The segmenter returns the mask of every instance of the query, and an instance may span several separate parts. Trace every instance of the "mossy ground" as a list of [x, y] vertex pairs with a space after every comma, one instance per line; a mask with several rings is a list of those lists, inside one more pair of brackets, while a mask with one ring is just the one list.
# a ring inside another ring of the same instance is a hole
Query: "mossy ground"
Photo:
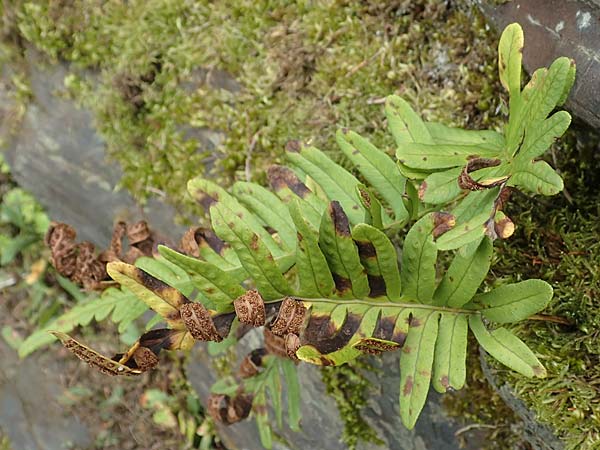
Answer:
[[[51, 57], [73, 62], [73, 73], [64, 80], [69, 92], [95, 112], [97, 128], [105, 138], [109, 155], [120, 162], [124, 170], [123, 185], [142, 201], [153, 195], [164, 195], [185, 215], [197, 209], [184, 194], [186, 181], [211, 166], [214, 177], [224, 182], [249, 175], [256, 180], [264, 180], [264, 167], [280, 159], [286, 142], [292, 138], [308, 140], [328, 151], [336, 127], [347, 126], [369, 135], [376, 144], [391, 145], [383, 124], [381, 98], [391, 93], [399, 93], [410, 100], [427, 118], [473, 127], [491, 123], [498, 102], [490, 94], [498, 91], [495, 66], [483, 63], [493, 59], [494, 47], [480, 17], [466, 8], [448, 7], [437, 1], [402, 2], [323, 2], [313, 6], [280, 1], [199, 2], [192, 0], [160, 0], [124, 2], [46, 0], [36, 2], [16, 1], [10, 11], [22, 38]], [[207, 128], [224, 133], [222, 142], [214, 150], [198, 140], [198, 131]], [[240, 90], [232, 93], [210, 82], [222, 70], [239, 82]], [[93, 68], [100, 77], [87, 78], [83, 68]]]
[[[65, 80], [67, 93], [95, 112], [96, 126], [107, 142], [107, 152], [125, 169], [122, 184], [141, 201], [158, 194], [177, 206], [182, 219], [198, 213], [195, 205], [184, 195], [186, 179], [206, 171], [225, 184], [242, 177], [264, 182], [264, 167], [283, 158], [283, 147], [289, 139], [309, 140], [326, 151], [333, 150], [333, 132], [342, 125], [365, 135], [382, 148], [391, 148], [392, 141], [384, 125], [381, 98], [393, 93], [403, 95], [426, 119], [469, 128], [494, 127], [502, 123], [496, 65], [496, 33], [487, 29], [481, 16], [460, 2], [418, 1], [337, 1], [311, 5], [281, 1], [214, 2], [187, 0], [162, 0], [114, 2], [95, 0], [49, 0], [32, 2], [14, 0], [3, 5], [3, 37], [11, 37], [11, 49], [33, 46], [53, 58], [72, 62], [72, 72]], [[501, 246], [493, 268], [495, 277], [515, 279], [538, 276], [553, 283], [557, 296], [548, 312], [570, 317], [577, 324], [573, 330], [545, 323], [529, 323], [519, 331], [542, 356], [551, 376], [546, 380], [526, 380], [507, 374], [519, 394], [575, 448], [585, 439], [598, 440], [598, 346], [596, 340], [600, 308], [597, 303], [600, 254], [598, 246], [598, 165], [591, 152], [572, 144], [566, 152], [557, 152], [557, 166], [564, 173], [573, 204], [562, 197], [545, 199], [517, 196], [508, 212], [518, 225], [515, 237]], [[475, 373], [465, 394], [471, 403], [491, 398], [488, 390]], [[467, 414], [465, 409], [464, 420], [477, 420], [508, 427], [505, 412]], [[198, 132], [207, 128], [223, 134], [214, 149], [198, 138]], [[237, 91], [223, 89], [211, 80], [224, 71], [236, 80]], [[356, 418], [354, 410], [343, 413], [350, 426]], [[345, 376], [342, 368], [332, 382]]]

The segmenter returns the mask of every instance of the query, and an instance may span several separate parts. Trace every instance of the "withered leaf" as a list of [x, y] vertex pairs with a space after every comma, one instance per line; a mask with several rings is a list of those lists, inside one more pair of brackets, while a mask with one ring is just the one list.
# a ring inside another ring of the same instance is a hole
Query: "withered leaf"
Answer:
[[241, 378], [249, 378], [258, 374], [263, 363], [263, 358], [267, 353], [264, 348], [260, 348], [254, 350], [250, 353], [243, 359], [239, 369], [238, 373]]
[[222, 339], [218, 332], [212, 317], [207, 309], [202, 304], [194, 302], [189, 302], [181, 305], [179, 309], [182, 319], [187, 329], [194, 338], [201, 341], [209, 341], [220, 342]]
[[232, 398], [229, 396], [222, 394], [211, 394], [208, 400], [208, 412], [215, 421], [228, 425], [238, 422], [248, 417], [252, 408], [252, 395], [243, 393], [239, 393]]
[[94, 350], [82, 344], [74, 339], [70, 336], [64, 333], [56, 331], [49, 332], [59, 339], [65, 347], [83, 361], [87, 363], [92, 367], [107, 375], [140, 375], [144, 370], [140, 368], [132, 368], [120, 362], [108, 358], [100, 354]]
[[504, 176], [478, 182], [471, 177], [470, 173], [477, 170], [488, 167], [494, 167], [500, 165], [501, 161], [499, 159], [481, 158], [472, 158], [464, 167], [458, 179], [459, 188], [474, 191], [488, 189], [502, 185], [507, 181], [508, 176]]
[[303, 304], [299, 301], [290, 297], [286, 297], [280, 306], [278, 314], [276, 318], [269, 328], [275, 335], [284, 336], [289, 333], [298, 334], [304, 322], [306, 314], [306, 309]]
[[285, 339], [272, 333], [269, 329], [265, 327], [263, 331], [264, 335], [264, 343], [266, 351], [271, 354], [281, 357], [286, 358], [288, 357], [288, 352], [286, 348]]

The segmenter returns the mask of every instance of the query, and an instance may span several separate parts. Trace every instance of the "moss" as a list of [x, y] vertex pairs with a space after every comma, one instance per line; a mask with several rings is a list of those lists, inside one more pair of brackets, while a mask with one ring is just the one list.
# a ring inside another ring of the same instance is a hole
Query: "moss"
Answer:
[[364, 375], [364, 371], [374, 370], [363, 358], [338, 367], [323, 367], [321, 371], [322, 379], [327, 389], [327, 393], [335, 399], [341, 417], [344, 424], [342, 439], [349, 449], [355, 449], [359, 441], [370, 442], [379, 445], [383, 444], [374, 431], [361, 415], [361, 410], [367, 405], [367, 401], [370, 395], [369, 390], [370, 383]]
[[[225, 183], [245, 176], [244, 168], [248, 158], [252, 177], [264, 181], [264, 167], [282, 157], [283, 146], [290, 138], [309, 139], [326, 150], [331, 147], [333, 133], [338, 126], [349, 126], [370, 135], [374, 142], [385, 147], [392, 144], [384, 128], [381, 99], [394, 91], [408, 97], [427, 118], [474, 127], [493, 122], [497, 103], [490, 93], [498, 91], [494, 65], [482, 63], [492, 60], [495, 46], [479, 15], [468, 9], [432, 1], [379, 3], [354, 1], [323, 3], [309, 6], [282, 1], [239, 1], [235, 4], [161, 0], [106, 3], [98, 0], [48, 0], [39, 2], [19, 2], [17, 26], [22, 36], [52, 58], [63, 58], [74, 63], [73, 72], [66, 81], [71, 93], [95, 111], [97, 127], [106, 139], [108, 152], [124, 166], [123, 185], [142, 201], [152, 195], [164, 195], [184, 213], [197, 212], [191, 200], [183, 196], [186, 180], [209, 167], [214, 177]], [[211, 84], [207, 75], [219, 70], [227, 72], [241, 85], [235, 94]], [[225, 133], [222, 142], [213, 150], [199, 140], [198, 132], [205, 127]], [[80, 75], [76, 68], [95, 68], [101, 72], [99, 80]]]

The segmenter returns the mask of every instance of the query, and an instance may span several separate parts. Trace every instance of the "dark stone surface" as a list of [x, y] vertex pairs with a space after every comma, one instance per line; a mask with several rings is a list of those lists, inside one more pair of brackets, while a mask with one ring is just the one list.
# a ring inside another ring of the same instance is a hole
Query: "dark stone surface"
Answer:
[[577, 66], [577, 78], [566, 105], [569, 110], [595, 128], [600, 128], [600, 0], [515, 0], [496, 6], [492, 0], [479, 0], [480, 7], [492, 23], [500, 30], [510, 23], [517, 22], [523, 27], [525, 38], [523, 58], [525, 68], [530, 73], [538, 67], [549, 66], [556, 57], [565, 56], [575, 59]]
[[[0, 427], [9, 439], [14, 450], [60, 450], [73, 448], [84, 449], [91, 445], [92, 441], [88, 429], [75, 417], [67, 416], [63, 413], [59, 400], [61, 394], [65, 391], [64, 384], [60, 379], [61, 370], [53, 360], [50, 354], [37, 352], [33, 357], [20, 361], [15, 351], [8, 347], [4, 341], [0, 338], [0, 411]], [[4, 309], [0, 308], [1, 313], [7, 313]]]
[[94, 130], [90, 111], [77, 108], [75, 104], [56, 95], [62, 88], [67, 69], [63, 64], [46, 66], [42, 58], [33, 51], [27, 51], [28, 69], [33, 96], [18, 133], [10, 140], [5, 156], [14, 177], [19, 185], [33, 193], [47, 211], [52, 220], [68, 222], [78, 231], [79, 238], [92, 241], [104, 249], [110, 240], [113, 223], [117, 220], [135, 221], [143, 218], [149, 221], [155, 230], [174, 237], [182, 236], [184, 229], [173, 224], [174, 210], [156, 199], [151, 199], [142, 211], [126, 191], [116, 191], [115, 187], [121, 176], [120, 167], [107, 161], [102, 140]]
[[527, 407], [523, 401], [517, 398], [512, 387], [501, 380], [496, 372], [487, 362], [487, 355], [481, 348], [480, 353], [481, 365], [485, 376], [492, 386], [499, 394], [503, 400], [517, 415], [523, 422], [523, 439], [530, 443], [534, 450], [562, 450], [565, 448], [563, 443], [556, 437], [550, 427], [537, 421], [535, 413]]

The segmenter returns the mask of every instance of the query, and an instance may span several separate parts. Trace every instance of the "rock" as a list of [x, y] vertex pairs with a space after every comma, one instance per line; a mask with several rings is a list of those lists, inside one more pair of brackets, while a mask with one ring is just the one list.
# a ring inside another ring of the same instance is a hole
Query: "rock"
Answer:
[[90, 112], [79, 108], [71, 101], [58, 97], [55, 93], [63, 89], [63, 81], [68, 69], [66, 63], [48, 66], [40, 55], [31, 49], [26, 54], [33, 97], [29, 104], [19, 131], [9, 142], [5, 157], [11, 168], [12, 174], [20, 186], [31, 192], [46, 209], [52, 220], [67, 222], [77, 230], [79, 239], [91, 241], [104, 249], [110, 240], [113, 224], [117, 219], [132, 222], [145, 218], [159, 232], [177, 238], [183, 234], [184, 228], [173, 225], [174, 209], [153, 197], [142, 210], [127, 192], [114, 190], [121, 177], [120, 168], [115, 164], [107, 162], [103, 141], [93, 128], [93, 119]]
[[577, 67], [577, 78], [566, 105], [569, 110], [595, 128], [600, 128], [600, 0], [517, 0], [498, 5], [492, 0], [479, 0], [480, 7], [488, 19], [500, 30], [510, 23], [517, 22], [523, 27], [525, 38], [525, 45], [523, 53], [523, 63], [529, 74], [538, 67], [549, 66], [557, 57], [566, 56], [575, 60]]
[[550, 427], [537, 421], [535, 413], [528, 408], [523, 401], [516, 397], [514, 391], [510, 385], [501, 381], [496, 372], [487, 362], [487, 354], [481, 348], [480, 353], [480, 359], [483, 372], [486, 378], [496, 392], [497, 391], [503, 400], [517, 415], [523, 422], [523, 439], [529, 443], [534, 450], [562, 450], [565, 448], [563, 443], [556, 437]]
[[[9, 438], [12, 448], [22, 450], [58, 450], [75, 448], [84, 449], [93, 444], [89, 431], [76, 417], [64, 415], [58, 399], [65, 389], [59, 375], [61, 371], [48, 353], [39, 352], [24, 361], [20, 361], [15, 351], [8, 347], [4, 341], [0, 338], [0, 358], [3, 362], [0, 366], [0, 427]], [[2, 309], [2, 314], [7, 312]]]

